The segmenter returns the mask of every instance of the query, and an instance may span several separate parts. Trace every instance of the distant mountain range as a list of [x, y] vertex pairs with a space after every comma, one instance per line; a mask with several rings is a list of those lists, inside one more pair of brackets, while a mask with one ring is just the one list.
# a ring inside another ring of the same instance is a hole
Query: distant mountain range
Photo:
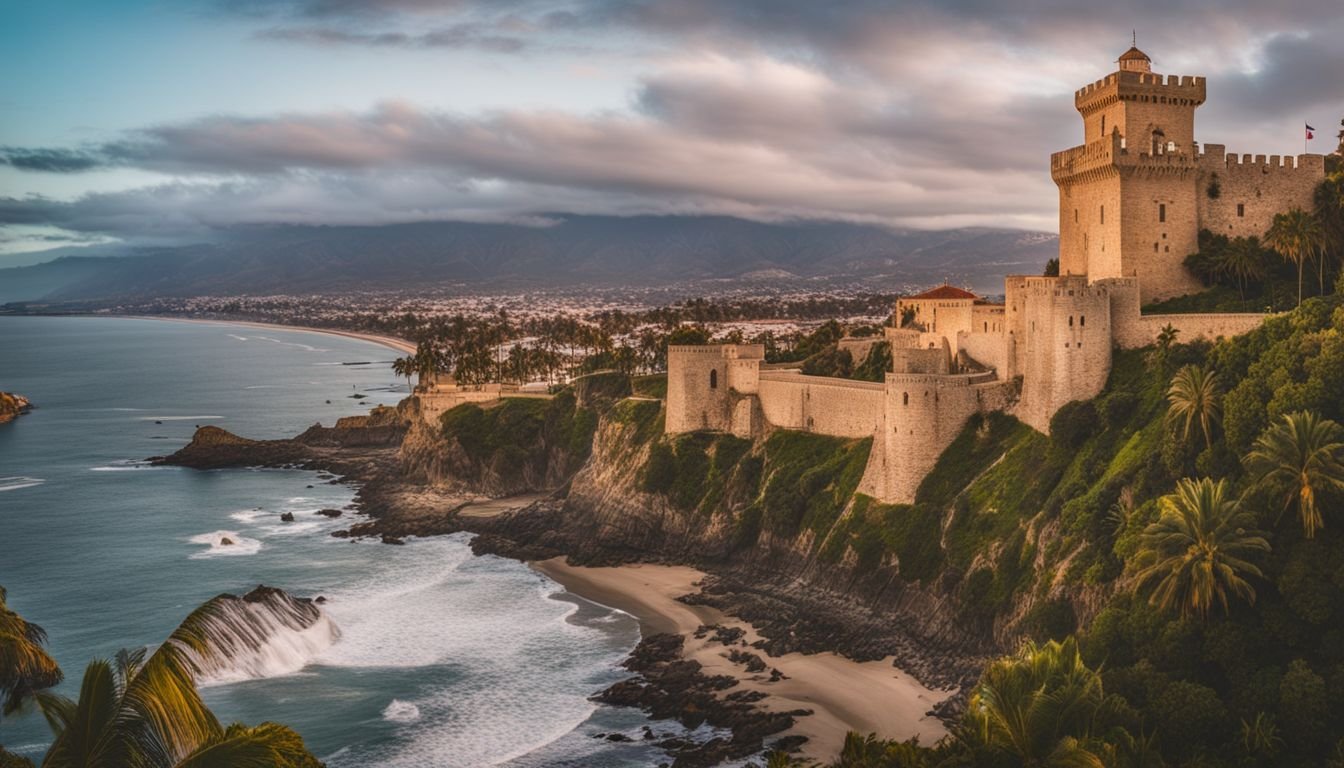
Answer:
[[0, 301], [81, 301], [206, 295], [335, 293], [359, 290], [519, 290], [566, 286], [654, 286], [700, 281], [809, 281], [872, 279], [885, 283], [922, 284], [944, 280], [998, 293], [1004, 273], [1038, 273], [1057, 250], [1057, 237], [1051, 233], [979, 228], [927, 231], [830, 222], [764, 223], [726, 217], [628, 217], [559, 216], [551, 227], [444, 222], [365, 227], [287, 226], [233, 228], [211, 243], [171, 247], [98, 246], [63, 251], [67, 254], [46, 263], [0, 270]]

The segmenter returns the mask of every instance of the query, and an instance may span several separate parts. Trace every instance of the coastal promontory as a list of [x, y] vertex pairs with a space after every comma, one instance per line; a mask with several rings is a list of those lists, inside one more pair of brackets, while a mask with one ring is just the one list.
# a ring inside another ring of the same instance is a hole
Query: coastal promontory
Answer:
[[32, 408], [31, 402], [25, 397], [21, 395], [0, 391], [0, 424], [8, 423]]

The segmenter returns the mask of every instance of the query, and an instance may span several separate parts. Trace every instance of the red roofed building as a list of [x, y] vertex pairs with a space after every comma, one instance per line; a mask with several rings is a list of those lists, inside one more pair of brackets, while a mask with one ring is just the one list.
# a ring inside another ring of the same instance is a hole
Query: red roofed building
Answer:
[[975, 300], [979, 298], [977, 295], [969, 291], [947, 284], [923, 292], [909, 298], [909, 300], [923, 300], [964, 299]]

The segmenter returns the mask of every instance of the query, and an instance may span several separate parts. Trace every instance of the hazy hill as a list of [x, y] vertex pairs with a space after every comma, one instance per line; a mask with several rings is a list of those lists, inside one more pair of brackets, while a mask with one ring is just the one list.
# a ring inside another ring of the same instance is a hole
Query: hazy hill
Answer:
[[100, 250], [88, 249], [89, 256], [65, 256], [44, 264], [0, 270], [0, 301], [98, 299], [120, 297], [332, 292], [356, 289], [400, 289], [456, 284], [463, 288], [522, 288], [552, 285], [658, 285], [689, 280], [891, 277], [915, 283], [945, 279], [993, 290], [1006, 272], [1037, 273], [1058, 247], [1054, 234], [977, 228], [940, 231], [894, 230], [873, 226], [825, 222], [763, 223], [725, 217], [565, 217], [548, 227], [442, 222], [370, 227], [285, 226], [236, 228], [224, 232], [215, 243], [166, 248], [143, 248], [115, 258], [104, 258]]

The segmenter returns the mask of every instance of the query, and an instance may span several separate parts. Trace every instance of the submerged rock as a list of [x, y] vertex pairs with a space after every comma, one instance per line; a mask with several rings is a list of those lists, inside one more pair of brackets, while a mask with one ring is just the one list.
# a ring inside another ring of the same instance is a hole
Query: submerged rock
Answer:
[[280, 518], [282, 522], [294, 522], [295, 520], [294, 514], [291, 512], [286, 512], [281, 514]]
[[342, 515], [342, 511], [338, 509], [329, 508], [318, 510], [315, 514], [321, 515], [330, 518], [337, 518]]
[[228, 537], [222, 537], [220, 541], [220, 546], [230, 546], [236, 544], [233, 540]]

